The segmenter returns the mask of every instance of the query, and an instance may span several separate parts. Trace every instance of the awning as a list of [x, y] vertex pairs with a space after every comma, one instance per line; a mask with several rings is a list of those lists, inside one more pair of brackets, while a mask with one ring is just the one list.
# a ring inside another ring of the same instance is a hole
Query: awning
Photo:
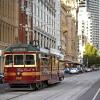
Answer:
[[65, 61], [67, 62], [65, 63], [72, 64], [82, 65], [82, 64], [76, 61], [74, 61], [66, 59]]

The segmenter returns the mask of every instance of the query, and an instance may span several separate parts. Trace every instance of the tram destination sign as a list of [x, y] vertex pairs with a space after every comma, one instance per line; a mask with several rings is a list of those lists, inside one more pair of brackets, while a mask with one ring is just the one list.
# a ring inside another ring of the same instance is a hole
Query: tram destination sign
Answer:
[[15, 47], [12, 49], [12, 50], [16, 52], [17, 51], [26, 51], [26, 48], [22, 47], [17, 47], [19, 48]]

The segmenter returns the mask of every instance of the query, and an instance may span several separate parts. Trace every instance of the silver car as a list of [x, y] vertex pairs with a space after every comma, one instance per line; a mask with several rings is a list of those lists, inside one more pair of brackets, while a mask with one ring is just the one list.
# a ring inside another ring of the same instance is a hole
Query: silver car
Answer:
[[69, 73], [71, 74], [75, 74], [79, 73], [79, 72], [78, 68], [70, 68]]

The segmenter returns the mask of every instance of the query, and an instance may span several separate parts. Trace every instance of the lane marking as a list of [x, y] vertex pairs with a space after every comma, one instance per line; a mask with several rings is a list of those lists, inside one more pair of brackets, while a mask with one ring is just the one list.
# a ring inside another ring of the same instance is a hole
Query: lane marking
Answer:
[[94, 96], [92, 100], [95, 100], [98, 95], [100, 91], [100, 87]]

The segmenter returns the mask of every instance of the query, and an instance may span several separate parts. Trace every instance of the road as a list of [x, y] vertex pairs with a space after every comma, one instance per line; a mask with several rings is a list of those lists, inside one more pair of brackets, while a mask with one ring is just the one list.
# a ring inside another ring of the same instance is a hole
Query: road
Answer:
[[20, 91], [14, 90], [9, 92], [5, 92], [0, 94], [0, 100], [100, 100], [100, 71], [96, 71], [94, 72], [84, 73], [82, 74], [74, 75], [70, 77], [66, 77], [61, 83], [56, 84], [44, 89], [36, 91], [28, 91], [24, 90]]

